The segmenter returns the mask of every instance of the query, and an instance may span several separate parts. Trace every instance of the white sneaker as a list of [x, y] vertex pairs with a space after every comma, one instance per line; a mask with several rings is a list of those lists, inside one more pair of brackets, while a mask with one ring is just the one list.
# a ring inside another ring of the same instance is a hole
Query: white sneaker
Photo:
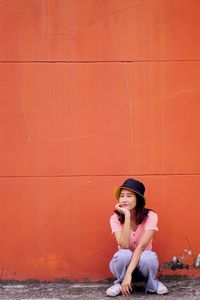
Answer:
[[118, 282], [117, 284], [115, 284], [109, 288], [107, 289], [106, 294], [108, 296], [114, 297], [115, 296], [119, 295], [121, 292], [121, 286]]
[[159, 281], [158, 288], [156, 292], [157, 294], [162, 295], [167, 294], [168, 293], [168, 289], [167, 288], [163, 283]]

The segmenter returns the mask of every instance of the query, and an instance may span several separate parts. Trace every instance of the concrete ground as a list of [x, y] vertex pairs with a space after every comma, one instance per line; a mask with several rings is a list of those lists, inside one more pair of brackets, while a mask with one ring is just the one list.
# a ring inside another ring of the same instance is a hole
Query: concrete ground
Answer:
[[[84, 283], [52, 282], [43, 283], [35, 282], [25, 282], [21, 283], [7, 282], [0, 282], [0, 299], [21, 300], [51, 300], [70, 299], [85, 300], [90, 299], [107, 300], [112, 298], [106, 296], [105, 291], [111, 284], [107, 282], [101, 283]], [[162, 280], [168, 287], [170, 292], [167, 295], [161, 296], [154, 294], [145, 294], [142, 286], [135, 287], [135, 291], [130, 296], [122, 297], [124, 296], [119, 296], [115, 298], [116, 300], [133, 299], [133, 298], [142, 300], [143, 299], [149, 300], [156, 299], [170, 300], [174, 299], [179, 300], [179, 299], [200, 300], [200, 279], [192, 279], [182, 278], [176, 279], [171, 278], [169, 279]]]

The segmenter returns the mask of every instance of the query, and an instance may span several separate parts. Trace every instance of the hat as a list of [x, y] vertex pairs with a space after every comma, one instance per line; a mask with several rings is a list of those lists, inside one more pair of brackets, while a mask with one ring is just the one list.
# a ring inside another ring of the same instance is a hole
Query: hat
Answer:
[[115, 195], [116, 199], [119, 199], [121, 189], [126, 189], [132, 191], [137, 194], [145, 200], [144, 194], [145, 190], [145, 188], [144, 184], [134, 179], [130, 178], [129, 178], [120, 186], [115, 189]]

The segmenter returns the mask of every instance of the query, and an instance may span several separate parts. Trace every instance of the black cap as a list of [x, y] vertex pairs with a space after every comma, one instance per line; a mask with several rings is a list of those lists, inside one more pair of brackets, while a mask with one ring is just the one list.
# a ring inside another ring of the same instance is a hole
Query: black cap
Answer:
[[145, 188], [144, 184], [139, 181], [138, 181], [134, 179], [130, 178], [128, 179], [120, 186], [115, 189], [115, 196], [118, 200], [119, 198], [121, 189], [125, 189], [130, 190], [136, 193], [140, 196], [145, 200], [144, 196]]

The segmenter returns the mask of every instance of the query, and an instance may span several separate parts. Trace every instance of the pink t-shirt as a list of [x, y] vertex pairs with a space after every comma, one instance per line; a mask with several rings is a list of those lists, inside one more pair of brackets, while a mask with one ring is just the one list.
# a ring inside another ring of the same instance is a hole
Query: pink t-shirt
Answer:
[[[149, 211], [148, 215], [144, 223], [138, 225], [137, 229], [134, 231], [130, 230], [130, 238], [129, 249], [133, 251], [136, 247], [140, 238], [146, 229], [147, 230], [153, 230], [158, 231], [157, 223], [158, 221], [158, 217], [156, 213], [152, 211]], [[112, 233], [119, 231], [122, 231], [124, 225], [120, 223], [117, 214], [113, 214], [110, 219], [110, 223], [112, 231]], [[152, 243], [153, 239], [151, 239], [145, 249], [146, 250], [152, 250]], [[119, 248], [120, 248], [119, 244], [118, 247]]]

